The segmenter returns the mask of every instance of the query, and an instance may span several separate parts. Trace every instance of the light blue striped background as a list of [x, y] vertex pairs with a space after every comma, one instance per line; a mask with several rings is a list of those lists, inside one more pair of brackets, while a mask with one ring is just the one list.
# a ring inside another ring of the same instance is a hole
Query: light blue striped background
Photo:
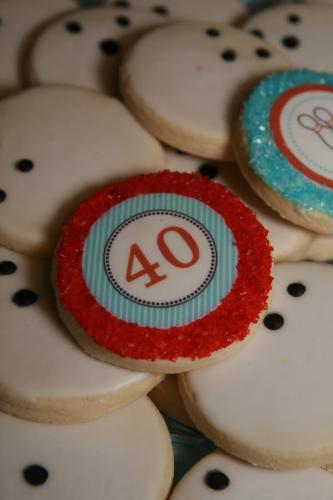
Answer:
[[[143, 326], [149, 327], [166, 328], [187, 324], [204, 316], [216, 308], [229, 291], [236, 277], [238, 256], [232, 233], [225, 223], [221, 216], [209, 207], [193, 198], [170, 194], [159, 193], [155, 194], [136, 196], [125, 201], [108, 210], [91, 228], [84, 246], [82, 261], [83, 274], [88, 287], [95, 299], [108, 311], [120, 319]], [[215, 242], [217, 253], [217, 264], [215, 273], [209, 284], [201, 293], [186, 303], [169, 307], [151, 307], [135, 303], [120, 294], [112, 285], [108, 278], [104, 268], [104, 251], [109, 238], [115, 229], [124, 221], [132, 216], [146, 211], [160, 209], [176, 211], [194, 218], [208, 230]]]

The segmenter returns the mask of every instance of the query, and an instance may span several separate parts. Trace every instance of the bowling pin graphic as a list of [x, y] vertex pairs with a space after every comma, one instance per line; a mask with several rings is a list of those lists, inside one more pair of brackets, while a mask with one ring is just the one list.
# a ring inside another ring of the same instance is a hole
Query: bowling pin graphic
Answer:
[[332, 130], [333, 133], [333, 115], [330, 111], [323, 107], [317, 107], [313, 109], [313, 113], [316, 119], [321, 123]]
[[327, 125], [324, 125], [318, 121], [314, 116], [307, 114], [303, 113], [297, 116], [297, 120], [300, 125], [304, 128], [311, 131], [317, 135], [326, 146], [333, 150], [333, 135], [330, 129]]

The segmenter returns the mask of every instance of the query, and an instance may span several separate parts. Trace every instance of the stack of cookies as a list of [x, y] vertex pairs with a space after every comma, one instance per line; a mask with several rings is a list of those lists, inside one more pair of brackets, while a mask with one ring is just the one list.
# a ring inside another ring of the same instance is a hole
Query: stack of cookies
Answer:
[[[0, 47], [5, 62], [0, 69], [0, 349], [0, 499], [103, 500], [206, 500], [223, 497], [229, 500], [314, 500], [333, 500], [333, 428], [331, 303], [333, 267], [324, 261], [333, 259], [333, 62], [331, 51], [333, 8], [329, 1], [279, 5], [251, 14], [250, 3], [236, 0], [165, 0], [162, 5], [153, 0], [109, 1], [107, 5], [77, 10], [73, 0], [0, 0]], [[172, 490], [174, 471], [171, 437], [158, 408], [186, 431], [208, 438], [217, 449], [200, 460]]]

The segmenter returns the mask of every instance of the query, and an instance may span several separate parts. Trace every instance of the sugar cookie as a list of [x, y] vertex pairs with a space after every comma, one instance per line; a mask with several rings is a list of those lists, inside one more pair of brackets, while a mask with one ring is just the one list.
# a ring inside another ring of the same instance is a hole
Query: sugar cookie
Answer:
[[250, 466], [220, 452], [208, 455], [195, 465], [186, 475], [177, 486], [171, 495], [170, 500], [212, 500], [222, 498], [226, 500], [247, 500], [251, 499], [282, 500], [312, 500], [318, 496], [322, 500], [330, 500], [333, 488], [333, 476], [320, 469], [309, 469], [297, 471], [271, 471]]
[[333, 105], [333, 75], [306, 70], [299, 70], [272, 75], [263, 80], [253, 91], [245, 103], [243, 112], [239, 121], [234, 140], [235, 152], [244, 175], [253, 188], [266, 202], [288, 220], [319, 233], [333, 234], [333, 197], [332, 193], [333, 181], [332, 155], [333, 145]]
[[58, 19], [42, 32], [34, 45], [29, 61], [30, 75], [30, 83], [39, 85], [52, 84], [64, 84], [82, 87], [108, 94], [117, 94], [117, 86], [118, 68], [120, 56], [126, 47], [145, 31], [162, 23], [164, 19], [156, 13], [137, 10], [131, 10], [125, 13], [111, 7], [99, 7], [74, 11]]
[[266, 40], [273, 45], [292, 61], [294, 65], [300, 68], [307, 68], [320, 71], [332, 71], [333, 67], [333, 57], [331, 49], [332, 35], [333, 12], [332, 7], [323, 5], [287, 4], [264, 10], [253, 16], [243, 25], [243, 29], [253, 34], [261, 40]]
[[324, 261], [333, 259], [333, 235], [322, 235], [318, 234], [314, 239], [312, 243], [305, 253], [305, 258], [316, 261]]
[[0, 409], [24, 418], [44, 422], [61, 423], [85, 421], [97, 418], [144, 395], [160, 381], [160, 377], [107, 365], [84, 354], [71, 339], [58, 317], [54, 303], [54, 298], [51, 287], [49, 266], [47, 262], [18, 254], [0, 247], [0, 315], [2, 319], [2, 327], [0, 333], [0, 351], [2, 355], [0, 366]]
[[52, 500], [90, 500], [94, 498], [101, 500], [117, 499], [122, 500], [142, 499], [149, 500], [165, 500], [171, 483], [173, 466], [171, 443], [163, 420], [148, 398], [144, 398], [97, 421], [86, 423], [62, 425], [50, 425], [25, 421], [0, 412], [0, 468], [1, 498], [6, 499], [16, 499], [33, 500], [37, 498]]
[[[248, 185], [236, 164], [223, 164], [208, 162], [206, 160], [180, 153], [170, 148], [166, 148], [166, 166], [171, 170], [177, 170], [183, 172], [198, 172], [217, 182], [223, 183], [237, 195], [251, 208], [255, 211], [259, 220], [269, 233], [269, 239], [273, 249], [272, 255], [275, 262], [286, 261], [295, 261], [303, 259], [307, 256], [307, 252], [315, 237], [313, 233], [305, 229], [294, 225], [283, 219], [263, 202]], [[325, 259], [314, 259], [316, 260], [327, 260]], [[331, 254], [333, 258], [333, 250]]]
[[119, 101], [86, 90], [50, 86], [28, 90], [0, 102], [0, 160], [1, 164], [0, 183], [0, 243], [29, 254], [44, 255], [51, 253], [58, 235], [59, 227], [81, 199], [87, 196], [103, 183], [126, 177], [130, 174], [159, 169], [164, 166], [164, 154], [159, 144], [141, 128]]
[[173, 20], [215, 22], [232, 23], [236, 22], [245, 17], [249, 12], [247, 8], [246, 3], [240, 0], [223, 0], [223, 3], [219, 0], [193, 0], [141, 0], [107, 0], [107, 3], [116, 7], [121, 8], [128, 9], [132, 7], [148, 9], [154, 13], [160, 15], [163, 19]]
[[129, 51], [121, 70], [120, 81], [124, 98], [129, 108], [143, 125], [154, 135], [166, 143], [196, 155], [217, 160], [230, 159], [233, 155], [230, 142], [231, 136], [231, 124], [245, 95], [251, 86], [262, 77], [271, 72], [290, 68], [290, 64], [280, 52], [265, 42], [232, 27], [214, 23], [179, 23], [159, 28], [141, 38]]
[[155, 373], [176, 373], [215, 362], [240, 348], [265, 308], [270, 287], [271, 249], [266, 238], [267, 232], [256, 219], [255, 215], [236, 197], [221, 185], [195, 174], [165, 172], [131, 178], [121, 183], [108, 185], [78, 207], [69, 221], [63, 228], [62, 235], [55, 257], [55, 285], [61, 316], [71, 332], [83, 349], [99, 359], [132, 369], [146, 370]]
[[0, 57], [1, 61], [0, 74], [0, 96], [2, 97], [10, 92], [19, 90], [24, 84], [24, 66], [26, 62], [26, 56], [35, 37], [43, 26], [53, 18], [61, 13], [75, 8], [78, 4], [73, 0], [53, 0], [49, 2], [45, 0], [1, 0], [0, 5]]
[[187, 426], [193, 427], [194, 425], [187, 412], [179, 392], [178, 379], [176, 375], [167, 375], [149, 394], [149, 396], [159, 409], [162, 412], [171, 417], [175, 420]]
[[186, 374], [181, 380], [182, 394], [191, 417], [197, 426], [219, 445], [231, 453], [255, 464], [274, 469], [298, 468], [324, 465], [333, 461], [333, 434], [332, 423], [333, 405], [331, 386], [333, 371], [332, 359], [333, 339], [331, 332], [331, 298], [333, 287], [333, 267], [327, 264], [305, 262], [294, 264], [277, 264], [274, 269], [274, 278], [269, 309], [258, 329], [243, 351], [233, 358], [215, 366]]

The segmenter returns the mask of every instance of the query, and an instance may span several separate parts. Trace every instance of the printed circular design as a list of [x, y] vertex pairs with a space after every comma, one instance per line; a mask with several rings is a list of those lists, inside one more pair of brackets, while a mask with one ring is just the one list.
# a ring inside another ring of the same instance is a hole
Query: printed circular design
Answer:
[[229, 292], [236, 277], [238, 255], [232, 233], [220, 215], [208, 206], [193, 198], [168, 193], [157, 193], [132, 197], [114, 206], [100, 217], [91, 228], [83, 248], [82, 270], [86, 285], [99, 304], [119, 319], [145, 327], [167, 328], [186, 325], [206, 315], [217, 307]]
[[276, 145], [292, 165], [310, 179], [330, 188], [333, 186], [333, 87], [319, 84], [308, 84], [292, 88], [281, 95], [273, 104], [270, 117], [270, 124]]
[[333, 217], [333, 199], [331, 191], [333, 184], [333, 75], [309, 70], [297, 70], [273, 74], [261, 81], [246, 101], [242, 118], [242, 123], [247, 145], [250, 166], [258, 177], [266, 184], [289, 201], [302, 209], [315, 211]]
[[[55, 255], [55, 285], [59, 303], [69, 319], [69, 330], [79, 328], [96, 344], [121, 357], [152, 362], [162, 360], [171, 362], [173, 368], [175, 360], [187, 358], [194, 363], [243, 339], [248, 335], [250, 325], [257, 321], [262, 310], [266, 307], [268, 293], [271, 287], [271, 248], [267, 239], [267, 232], [257, 220], [255, 214], [224, 186], [199, 175], [165, 171], [131, 178], [117, 184], [108, 185], [78, 207], [62, 230], [62, 236]], [[113, 285], [108, 272], [112, 273]]]
[[[163, 210], [159, 211], [150, 210], [150, 211], [139, 214], [132, 217], [121, 224], [112, 234], [106, 246], [104, 254], [104, 263], [106, 272], [114, 288], [122, 295], [136, 303], [152, 307], [168, 307], [184, 303], [193, 298], [205, 289], [214, 275], [217, 263], [217, 252], [214, 240], [204, 226], [199, 223], [192, 218], [183, 214], [175, 212]], [[139, 219], [152, 216], [160, 216], [162, 215], [167, 215], [189, 221], [201, 231], [208, 243], [211, 263], [207, 275], [202, 283], [192, 292], [179, 299], [165, 301], [145, 300], [135, 296], [126, 291], [117, 281], [112, 271], [112, 267], [110, 264], [110, 254], [112, 251], [112, 246], [120, 232], [132, 223]]]

